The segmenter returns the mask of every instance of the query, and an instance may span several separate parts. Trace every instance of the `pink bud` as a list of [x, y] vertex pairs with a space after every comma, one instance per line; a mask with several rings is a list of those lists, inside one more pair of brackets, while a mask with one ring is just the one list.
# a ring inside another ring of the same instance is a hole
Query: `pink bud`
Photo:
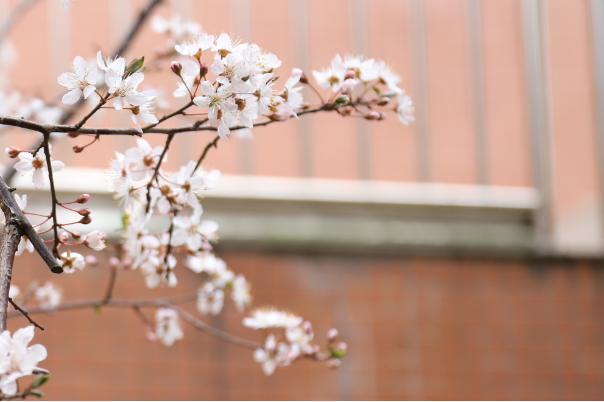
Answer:
[[370, 120], [379, 120], [380, 118], [380, 113], [376, 111], [371, 111], [367, 116], [366, 114], [365, 119]]
[[63, 242], [67, 241], [69, 236], [68, 233], [64, 232], [61, 232], [58, 237], [61, 242]]
[[345, 352], [347, 349], [347, 344], [344, 342], [338, 342], [334, 347], [335, 350]]
[[68, 137], [72, 138], [76, 138], [81, 134], [79, 133], [68, 133], [68, 135], [67, 133]]
[[91, 214], [91, 210], [87, 208], [83, 208], [77, 211], [81, 215], [86, 217], [87, 216]]
[[345, 74], [345, 79], [352, 79], [357, 78], [356, 73], [352, 70], [347, 70]]
[[14, 146], [10, 146], [5, 149], [6, 154], [11, 158], [16, 158], [19, 154], [21, 151], [18, 147]]
[[87, 216], [83, 216], [80, 220], [79, 223], [86, 224], [92, 223], [91, 222], [91, 218], [88, 214]]
[[300, 82], [304, 84], [308, 84], [308, 79], [306, 75], [301, 69], [297, 68], [293, 68], [292, 71], [292, 76], [300, 76]]
[[115, 268], [119, 267], [120, 263], [120, 260], [116, 257], [111, 257], [109, 260], [109, 264], [111, 268]]
[[181, 76], [182, 66], [182, 64], [176, 61], [173, 61], [171, 64], [171, 69], [177, 76]]
[[337, 329], [335, 328], [331, 328], [327, 333], [327, 337], [330, 342], [333, 342], [338, 337], [339, 333]]
[[307, 333], [307, 334], [312, 332], [312, 325], [309, 321], [305, 321], [301, 326], [304, 332]]
[[346, 79], [342, 85], [341, 89], [343, 94], [347, 95], [350, 97], [355, 89], [356, 83], [354, 79]]
[[77, 198], [75, 202], [81, 204], [87, 203], [90, 198], [90, 195], [88, 194], [82, 194]]
[[77, 144], [72, 147], [73, 152], [76, 153], [80, 153], [86, 148], [80, 144]]
[[380, 116], [378, 120], [385, 120], [387, 116], [385, 112], [379, 112]]
[[85, 261], [87, 265], [94, 266], [98, 265], [98, 260], [95, 256], [91, 255], [86, 255], [85, 257]]
[[72, 231], [72, 237], [75, 239], [79, 239], [81, 236], [82, 235], [78, 232], [74, 231], [73, 233]]

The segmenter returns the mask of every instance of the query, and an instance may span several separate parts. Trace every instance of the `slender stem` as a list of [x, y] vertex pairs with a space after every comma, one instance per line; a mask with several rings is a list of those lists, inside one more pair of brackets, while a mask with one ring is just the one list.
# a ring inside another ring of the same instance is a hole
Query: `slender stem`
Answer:
[[20, 307], [9, 297], [8, 300], [13, 307], [27, 318], [29, 322], [38, 328], [44, 331], [44, 327], [39, 324], [32, 319], [29, 315], [27, 311], [24, 310]]
[[58, 223], [57, 218], [56, 207], [58, 203], [54, 182], [54, 177], [52, 169], [51, 156], [50, 150], [48, 142], [49, 138], [49, 134], [45, 134], [45, 140], [43, 145], [46, 158], [48, 172], [50, 184], [52, 203], [51, 215], [53, 220], [53, 226], [54, 238], [53, 253], [56, 258], [59, 258], [58, 248], [60, 243], [58, 232]]
[[157, 178], [161, 165], [168, 150], [171, 142], [174, 137], [174, 134], [170, 134], [167, 139], [166, 143], [159, 160], [155, 169], [153, 176], [149, 182], [147, 186], [147, 201], [146, 212], [149, 213], [151, 206], [151, 196], [150, 191], [153, 183]]
[[191, 99], [191, 101], [187, 103], [187, 104], [176, 111], [167, 115], [166, 115], [159, 119], [158, 123], [152, 124], [147, 126], [143, 128], [143, 132], [149, 132], [152, 128], [169, 119], [177, 115], [183, 114], [184, 111], [194, 105], [193, 101]]
[[212, 141], [207, 144], [198, 161], [192, 173], [195, 173], [205, 158], [208, 152], [211, 147], [217, 147], [217, 143], [220, 139], [220, 136], [216, 136]]
[[117, 274], [117, 267], [113, 266], [112, 268], [111, 266], [111, 273], [109, 283], [107, 289], [105, 293], [104, 302], [101, 304], [107, 304], [111, 299], [116, 280]]
[[[179, 296], [172, 298], [164, 298], [144, 300], [124, 300], [114, 299], [110, 300], [104, 305], [110, 307], [132, 308], [157, 307], [169, 308], [177, 312], [186, 321], [190, 323], [193, 327], [227, 342], [253, 350], [262, 346], [261, 344], [241, 338], [235, 336], [207, 324], [181, 308], [176, 306], [176, 303], [180, 303], [196, 299], [196, 293], [184, 296]], [[39, 307], [29, 309], [29, 314], [44, 313], [51, 313], [57, 311], [69, 310], [87, 308], [93, 308], [103, 304], [104, 299], [97, 299], [93, 300], [85, 300], [63, 303], [51, 310], [44, 309]], [[7, 317], [13, 317], [21, 313], [15, 312], [10, 312]]]

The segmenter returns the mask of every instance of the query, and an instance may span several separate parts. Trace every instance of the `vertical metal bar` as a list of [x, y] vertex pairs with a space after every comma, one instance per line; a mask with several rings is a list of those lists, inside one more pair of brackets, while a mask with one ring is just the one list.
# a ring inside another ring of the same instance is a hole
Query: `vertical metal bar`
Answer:
[[472, 90], [474, 109], [475, 149], [476, 155], [476, 175], [478, 183], [482, 185], [489, 185], [489, 175], [488, 154], [486, 124], [485, 97], [484, 72], [484, 64], [482, 46], [482, 33], [481, 0], [467, 0], [470, 48], [472, 83]]
[[600, 205], [601, 232], [604, 232], [604, 0], [591, 0], [591, 37], [593, 49], [593, 53], [596, 111], [596, 123], [599, 149], [598, 156], [600, 180], [600, 188], [601, 192]]
[[528, 104], [528, 112], [532, 146], [533, 172], [535, 185], [540, 195], [541, 201], [539, 209], [535, 213], [535, 238], [538, 251], [542, 253], [552, 252], [552, 205], [553, 183], [551, 141], [552, 141], [549, 105], [549, 83], [547, 47], [546, 5], [538, 0], [523, 0], [522, 5], [525, 67]]
[[[230, 7], [231, 31], [244, 42], [248, 42], [251, 40], [250, 15], [250, 7], [249, 0], [230, 0]], [[241, 138], [237, 138], [238, 156], [238, 164], [239, 172], [243, 174], [254, 174], [254, 144], [252, 139]]]
[[[367, 7], [366, 0], [349, 0], [349, 16], [352, 45], [353, 50], [359, 54], [367, 56], [369, 52], [367, 18]], [[357, 119], [355, 126], [358, 151], [357, 150], [358, 166], [358, 175], [360, 179], [367, 180], [371, 179], [371, 128], [368, 121], [361, 119]]]
[[[301, 69], [308, 75], [310, 75], [310, 63], [308, 62], [310, 51], [308, 40], [308, 10], [306, 0], [289, 0], [289, 20], [292, 36], [292, 46], [294, 50], [294, 61], [296, 66]], [[299, 128], [298, 133], [299, 138], [300, 160], [300, 175], [306, 177], [311, 177], [313, 173], [312, 160], [312, 154], [311, 123], [310, 119], [300, 119], [297, 123]]]
[[411, 67], [413, 96], [416, 108], [416, 140], [417, 148], [416, 152], [417, 160], [417, 168], [418, 180], [424, 182], [428, 182], [432, 180], [431, 166], [430, 143], [430, 133], [428, 107], [427, 61], [426, 52], [426, 43], [424, 5], [423, 0], [411, 0], [408, 2], [409, 8], [408, 17], [408, 21], [412, 63]]

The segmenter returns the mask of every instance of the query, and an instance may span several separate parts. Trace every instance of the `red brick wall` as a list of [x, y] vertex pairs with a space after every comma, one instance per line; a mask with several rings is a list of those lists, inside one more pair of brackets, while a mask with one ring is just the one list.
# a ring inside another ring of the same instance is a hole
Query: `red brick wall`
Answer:
[[[100, 315], [91, 310], [37, 316], [47, 331], [37, 332], [35, 340], [48, 347], [49, 357], [42, 366], [52, 370], [53, 379], [43, 388], [50, 399], [562, 399], [604, 399], [604, 292], [604, 270], [590, 262], [543, 262], [424, 258], [375, 258], [248, 253], [228, 251], [221, 253], [233, 271], [245, 273], [253, 285], [254, 304], [288, 307], [313, 322], [318, 342], [324, 342], [326, 330], [335, 325], [350, 348], [340, 370], [330, 370], [307, 360], [278, 370], [267, 378], [253, 360], [251, 351], [222, 343], [183, 324], [186, 338], [170, 348], [146, 341], [139, 321], [129, 309], [105, 308]], [[65, 300], [101, 297], [109, 274], [100, 267], [52, 278], [65, 289]], [[125, 272], [120, 274], [115, 293], [116, 298], [154, 297], [172, 292], [145, 289], [138, 272]], [[241, 326], [242, 316], [227, 302], [226, 314], [217, 318], [203, 317], [206, 322], [241, 336], [261, 341], [261, 335]], [[29, 256], [18, 259], [13, 282], [23, 287], [34, 272], [50, 278], [37, 256]], [[178, 272], [181, 291], [195, 290], [199, 278], [180, 265]], [[10, 330], [27, 324], [22, 317], [9, 320]], [[144, 311], [152, 319], [153, 309]], [[196, 311], [192, 303], [185, 308]]]

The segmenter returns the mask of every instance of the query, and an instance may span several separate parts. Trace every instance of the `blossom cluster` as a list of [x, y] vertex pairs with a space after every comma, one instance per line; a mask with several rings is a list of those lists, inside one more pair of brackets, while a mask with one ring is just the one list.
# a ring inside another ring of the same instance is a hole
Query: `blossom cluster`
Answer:
[[[296, 86], [300, 80], [300, 75], [290, 76], [281, 92], [273, 88], [276, 78], [272, 72], [282, 64], [277, 56], [261, 48], [256, 44], [242, 43], [230, 35], [223, 33], [217, 37], [204, 33], [193, 37], [175, 46], [177, 52], [190, 58], [182, 63], [173, 61], [172, 70], [182, 79], [173, 95], [179, 97], [190, 96], [196, 106], [206, 108], [209, 122], [217, 126], [219, 135], [226, 140], [231, 128], [252, 128], [255, 120], [265, 115], [273, 120], [285, 120], [295, 115], [304, 105], [300, 87]], [[205, 63], [201, 63], [201, 55], [208, 50], [214, 54], [212, 64], [208, 67]], [[212, 81], [205, 78], [210, 71], [217, 77]], [[196, 96], [199, 90], [202, 95]]]
[[277, 367], [289, 366], [297, 359], [305, 357], [320, 360], [325, 360], [329, 367], [338, 367], [341, 359], [346, 353], [347, 347], [345, 343], [336, 341], [338, 334], [337, 330], [331, 329], [328, 333], [328, 357], [321, 352], [320, 346], [312, 343], [314, 334], [311, 323], [292, 313], [272, 308], [264, 308], [253, 311], [251, 317], [244, 318], [243, 325], [250, 328], [267, 330], [272, 329], [279, 329], [284, 332], [280, 337], [281, 341], [277, 341], [275, 333], [269, 333], [265, 341], [264, 347], [256, 349], [254, 353], [254, 360], [262, 365], [263, 370], [266, 375], [271, 375]]
[[[222, 310], [226, 288], [231, 287], [231, 297], [240, 310], [250, 303], [249, 286], [243, 275], [236, 275], [226, 268], [226, 263], [212, 253], [212, 242], [217, 241], [218, 224], [214, 221], [202, 219], [203, 210], [198, 198], [203, 192], [211, 189], [221, 173], [217, 170], [206, 171], [198, 167], [193, 160], [176, 172], [168, 174], [158, 165], [169, 158], [163, 147], [152, 147], [145, 139], [137, 139], [137, 146], [129, 149], [123, 154], [116, 152], [116, 158], [111, 163], [112, 168], [110, 189], [123, 207], [125, 227], [123, 234], [124, 265], [141, 271], [149, 288], [155, 288], [162, 283], [171, 287], [176, 286], [177, 278], [174, 269], [177, 263], [175, 251], [186, 251], [189, 256], [186, 265], [194, 272], [204, 275], [205, 279], [198, 292], [198, 310], [204, 314], [217, 314]], [[157, 232], [150, 232], [147, 227], [153, 217], [168, 216], [171, 223], [170, 228]]]

